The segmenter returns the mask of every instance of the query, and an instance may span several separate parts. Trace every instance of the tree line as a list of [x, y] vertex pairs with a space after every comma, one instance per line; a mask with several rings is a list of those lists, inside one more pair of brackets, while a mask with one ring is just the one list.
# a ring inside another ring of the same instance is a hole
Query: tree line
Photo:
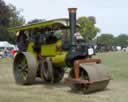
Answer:
[[24, 17], [20, 14], [21, 12], [21, 10], [17, 10], [16, 7], [10, 4], [8, 5], [2, 0], [0, 0], [0, 41], [8, 41], [13, 43], [15, 42], [14, 38], [15, 40], [15, 35], [13, 33], [9, 33], [8, 30], [9, 27], [19, 26], [25, 23], [25, 21]]
[[96, 43], [99, 44], [107, 46], [111, 46], [109, 47], [114, 46], [121, 46], [123, 48], [128, 47], [128, 34], [121, 34], [115, 37], [115, 36], [112, 35], [114, 34], [102, 34], [96, 38]]

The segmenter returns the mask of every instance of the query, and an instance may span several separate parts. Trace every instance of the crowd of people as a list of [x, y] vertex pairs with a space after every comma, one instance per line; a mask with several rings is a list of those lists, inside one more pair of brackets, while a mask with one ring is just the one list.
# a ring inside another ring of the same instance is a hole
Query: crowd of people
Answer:
[[2, 48], [0, 51], [0, 58], [13, 57], [16, 52], [17, 51], [13, 48]]

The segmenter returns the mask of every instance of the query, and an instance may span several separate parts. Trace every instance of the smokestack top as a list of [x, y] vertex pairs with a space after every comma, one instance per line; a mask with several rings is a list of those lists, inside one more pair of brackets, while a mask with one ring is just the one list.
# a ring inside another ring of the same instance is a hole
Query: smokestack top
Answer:
[[68, 11], [72, 13], [75, 13], [77, 9], [78, 8], [68, 8]]

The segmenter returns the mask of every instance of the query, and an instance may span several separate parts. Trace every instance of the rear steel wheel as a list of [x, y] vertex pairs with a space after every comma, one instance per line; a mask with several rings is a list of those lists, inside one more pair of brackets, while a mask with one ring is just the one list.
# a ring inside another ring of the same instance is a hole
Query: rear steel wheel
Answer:
[[17, 84], [25, 85], [28, 84], [33, 84], [31, 83], [35, 80], [37, 71], [37, 66], [36, 61], [33, 55], [27, 52], [21, 52], [17, 53], [17, 54], [14, 59], [13, 66], [13, 73], [15, 80]]
[[63, 78], [64, 74], [64, 69], [59, 67], [57, 67], [51, 64], [53, 63], [51, 62], [50, 58], [47, 58], [43, 61], [42, 62], [40, 66], [40, 72], [41, 74], [40, 75], [43, 81], [44, 79], [45, 82], [52, 83], [57, 83], [58, 82]]
[[45, 81], [46, 82], [50, 83], [51, 82], [52, 83], [54, 78], [53, 73], [53, 69], [52, 64], [50, 58], [45, 58], [47, 59], [43, 60], [40, 66], [40, 73], [41, 79]]

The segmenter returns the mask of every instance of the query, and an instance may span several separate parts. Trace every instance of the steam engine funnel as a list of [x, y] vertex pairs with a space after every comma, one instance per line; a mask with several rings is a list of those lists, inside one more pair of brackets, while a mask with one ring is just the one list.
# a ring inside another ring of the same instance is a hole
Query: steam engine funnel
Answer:
[[70, 38], [73, 43], [73, 34], [76, 33], [76, 12], [77, 8], [68, 8], [69, 13], [69, 17], [70, 29]]

